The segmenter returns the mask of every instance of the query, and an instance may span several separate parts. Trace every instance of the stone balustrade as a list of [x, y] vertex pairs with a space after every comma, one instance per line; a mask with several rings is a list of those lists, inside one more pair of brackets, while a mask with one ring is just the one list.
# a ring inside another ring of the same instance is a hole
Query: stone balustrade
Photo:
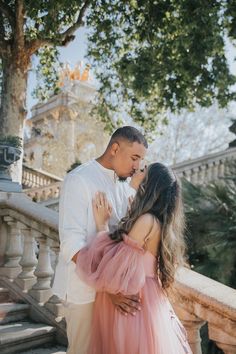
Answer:
[[[58, 213], [33, 202], [23, 193], [8, 193], [0, 192], [0, 280], [19, 296], [23, 298], [41, 313], [42, 318], [47, 318], [49, 323], [55, 322], [55, 318], [61, 318], [62, 307], [58, 298], [52, 294], [51, 286], [59, 249], [58, 232]], [[209, 336], [225, 354], [236, 354], [236, 290], [230, 288], [193, 271], [187, 268], [183, 268], [178, 271], [174, 289], [170, 295], [176, 312], [183, 323], [188, 333], [188, 338], [194, 354], [202, 354], [201, 347], [200, 328], [207, 322]], [[59, 330], [63, 333], [63, 328], [58, 325]]]
[[[204, 184], [221, 178], [227, 176], [228, 170], [227, 163], [232, 160], [236, 160], [236, 148], [232, 148], [225, 151], [204, 156], [198, 159], [188, 161], [172, 166], [172, 167], [180, 178], [185, 178], [194, 184]], [[27, 187], [24, 191], [33, 201], [40, 202], [59, 198], [61, 183], [62, 179], [56, 176], [54, 176], [44, 171], [39, 171], [24, 165], [23, 168], [23, 175], [22, 184]]]
[[228, 168], [227, 163], [232, 160], [236, 160], [236, 148], [232, 148], [227, 150], [203, 156], [197, 159], [187, 161], [177, 164], [173, 165], [172, 167], [177, 174], [181, 178], [185, 178], [189, 181], [194, 184], [204, 184], [221, 178], [227, 176], [228, 171], [227, 168]]
[[186, 268], [182, 268], [177, 273], [174, 291], [173, 302], [175, 310], [185, 327], [188, 333], [188, 339], [194, 354], [202, 354], [201, 346], [200, 329], [207, 322], [209, 339], [215, 342], [218, 347], [226, 354], [236, 354], [236, 290]]
[[42, 186], [46, 186], [52, 184], [56, 182], [60, 182], [63, 180], [62, 179], [47, 172], [35, 169], [32, 168], [24, 164], [23, 166], [22, 179], [22, 185], [26, 188], [37, 188]]
[[41, 202], [49, 200], [54, 199], [54, 200], [59, 198], [60, 190], [61, 186], [61, 182], [56, 182], [45, 186], [43, 186], [36, 188], [25, 189], [24, 191], [33, 201], [37, 202]]

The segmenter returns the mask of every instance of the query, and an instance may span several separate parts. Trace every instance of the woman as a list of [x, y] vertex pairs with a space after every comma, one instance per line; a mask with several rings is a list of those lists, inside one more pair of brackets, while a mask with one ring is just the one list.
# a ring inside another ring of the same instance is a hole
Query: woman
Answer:
[[[90, 346], [88, 354], [188, 354], [192, 353], [187, 341], [185, 330], [175, 314], [165, 292], [173, 283], [176, 267], [184, 263], [184, 254], [185, 246], [183, 236], [183, 227], [184, 221], [180, 188], [178, 181], [172, 171], [160, 163], [155, 163], [150, 165], [144, 178], [140, 185], [126, 217], [122, 219], [116, 231], [110, 234], [106, 231], [100, 232], [93, 242], [87, 247], [81, 250], [77, 259], [77, 270], [81, 278], [97, 290], [94, 310], [93, 325]], [[111, 302], [109, 294], [121, 293], [127, 295], [140, 294], [141, 300], [141, 310], [134, 316], [130, 315], [124, 316]], [[94, 215], [98, 231], [108, 230], [108, 222], [111, 212], [108, 201], [104, 195], [99, 193], [94, 201]]]

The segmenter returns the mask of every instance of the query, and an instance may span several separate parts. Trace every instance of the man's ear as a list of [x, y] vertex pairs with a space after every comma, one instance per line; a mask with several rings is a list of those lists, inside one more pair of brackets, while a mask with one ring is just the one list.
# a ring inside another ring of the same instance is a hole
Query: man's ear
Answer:
[[111, 152], [112, 156], [115, 156], [119, 149], [120, 148], [118, 143], [116, 142], [114, 142], [111, 146]]

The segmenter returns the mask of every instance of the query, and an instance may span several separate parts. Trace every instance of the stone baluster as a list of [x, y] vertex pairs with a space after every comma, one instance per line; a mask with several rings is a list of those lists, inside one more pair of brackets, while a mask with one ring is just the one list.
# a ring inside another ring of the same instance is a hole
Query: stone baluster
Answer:
[[224, 326], [221, 327], [223, 328], [218, 328], [209, 324], [208, 326], [209, 338], [214, 341], [219, 348], [225, 353], [223, 354], [236, 354], [236, 344], [235, 329], [231, 328], [232, 332], [231, 331], [232, 335], [229, 334], [224, 331]]
[[230, 162], [230, 158], [228, 157], [227, 157], [224, 162], [225, 166], [225, 175], [226, 177], [230, 175], [230, 167], [229, 166]]
[[193, 184], [198, 184], [199, 182], [199, 166], [196, 166], [198, 167], [194, 167], [192, 170], [192, 174], [191, 181]]
[[29, 187], [32, 188], [32, 176], [30, 172], [28, 173]]
[[218, 176], [221, 178], [225, 176], [225, 168], [224, 161], [220, 160], [219, 162], [218, 171]]
[[191, 176], [192, 172], [190, 168], [189, 170], [184, 171], [184, 176], [190, 183], [191, 181]]
[[185, 328], [187, 332], [188, 336], [188, 342], [191, 347], [193, 354], [202, 354], [201, 343], [200, 330], [201, 328], [205, 323], [206, 322], [195, 315], [189, 312], [182, 307], [181, 307], [176, 304], [175, 303], [174, 307], [178, 316]]
[[51, 199], [51, 191], [47, 186], [43, 192], [43, 201], [48, 200], [50, 197]]
[[56, 191], [55, 198], [59, 198], [60, 192], [60, 187], [57, 187]]
[[4, 220], [7, 224], [9, 229], [9, 235], [7, 248], [6, 253], [7, 260], [5, 264], [4, 265], [4, 273], [8, 278], [13, 279], [18, 275], [21, 270], [19, 263], [22, 253], [22, 240], [20, 230], [18, 226], [18, 224], [16, 220], [9, 216], [4, 216]]
[[49, 192], [47, 198], [53, 199], [55, 196], [56, 192], [56, 188], [52, 186], [49, 190]]
[[218, 178], [219, 172], [219, 161], [215, 161], [213, 164], [213, 179], [215, 182]]
[[207, 168], [207, 177], [206, 175], [207, 179], [206, 182], [211, 182], [213, 179], [213, 162], [210, 162], [206, 165], [208, 165]]
[[[0, 275], [2, 272], [2, 267], [4, 267], [5, 259], [5, 254], [7, 247], [7, 238], [8, 240], [7, 233], [7, 225], [4, 221], [3, 217], [0, 217]], [[4, 268], [3, 268], [3, 272], [4, 272]]]
[[30, 291], [30, 293], [38, 302], [43, 303], [47, 301], [52, 295], [51, 284], [51, 279], [53, 272], [51, 265], [50, 256], [50, 240], [42, 238], [42, 235], [37, 231], [38, 236], [39, 240], [39, 250], [38, 263], [36, 269], [34, 273], [37, 278], [37, 281]]
[[204, 164], [200, 166], [199, 175], [199, 179], [198, 183], [201, 185], [205, 183], [206, 175], [206, 165]]
[[34, 274], [35, 267], [37, 264], [37, 259], [35, 253], [35, 242], [33, 230], [29, 228], [22, 224], [21, 225], [21, 231], [23, 235], [24, 239], [24, 247], [22, 259], [21, 258], [20, 264], [22, 268], [22, 272], [20, 273], [15, 281], [24, 291], [31, 289], [32, 287], [36, 282], [36, 278]]
[[[56, 320], [60, 321], [61, 319], [64, 315], [63, 310], [64, 312], [64, 306], [63, 308], [62, 301], [55, 295], [53, 295], [48, 301], [45, 305], [45, 307], [49, 309], [56, 317]], [[52, 278], [51, 283], [52, 284], [54, 279], [55, 273], [55, 269], [58, 261], [58, 257], [60, 248], [59, 247], [59, 243], [55, 241], [53, 241], [51, 245], [51, 264], [54, 271], [54, 274]]]

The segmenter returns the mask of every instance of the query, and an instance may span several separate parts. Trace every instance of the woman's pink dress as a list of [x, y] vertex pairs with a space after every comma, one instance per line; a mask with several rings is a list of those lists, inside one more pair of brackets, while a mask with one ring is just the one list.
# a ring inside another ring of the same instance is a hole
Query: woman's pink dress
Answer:
[[[91, 339], [88, 354], [191, 354], [192, 352], [187, 341], [185, 330], [175, 314], [173, 309], [159, 282], [154, 275], [154, 270], [156, 259], [150, 252], [146, 251], [125, 234], [123, 242], [117, 243], [111, 240], [106, 232], [101, 232], [95, 239], [90, 246], [83, 248], [80, 252], [77, 261], [77, 270], [80, 277], [97, 291], [93, 318]], [[141, 311], [137, 312], [135, 316], [130, 315], [124, 316], [113, 306], [108, 293], [114, 294], [121, 293], [126, 295], [141, 294]]]

